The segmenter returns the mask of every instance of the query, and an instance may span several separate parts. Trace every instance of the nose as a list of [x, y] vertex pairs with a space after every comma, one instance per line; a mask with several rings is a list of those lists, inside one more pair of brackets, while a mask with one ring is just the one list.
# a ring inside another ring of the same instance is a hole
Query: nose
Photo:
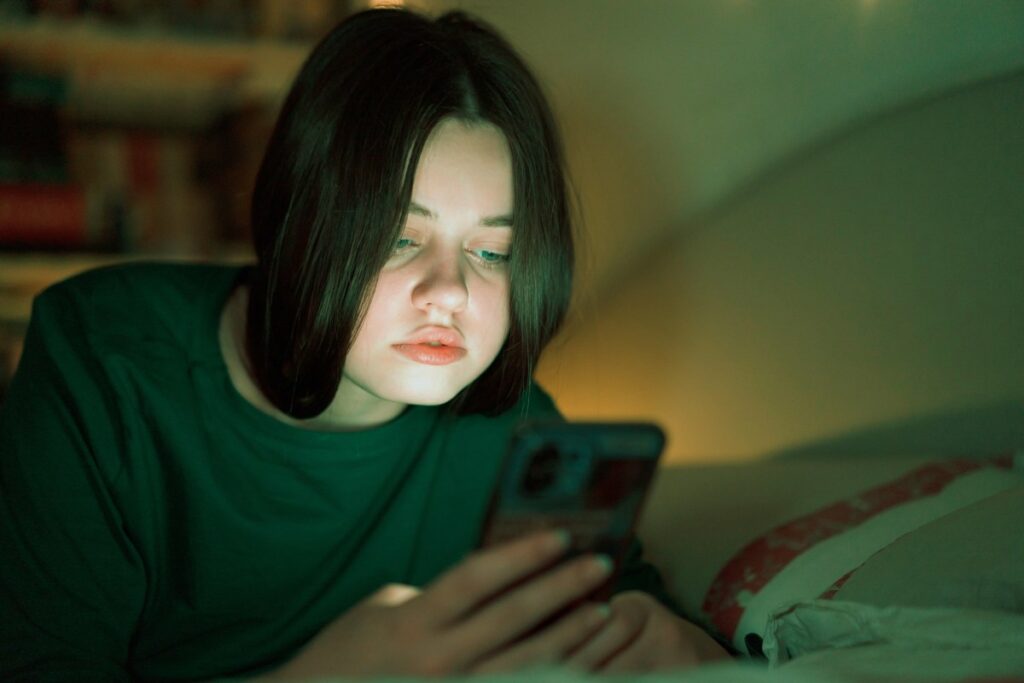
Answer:
[[458, 255], [437, 251], [426, 255], [422, 262], [425, 266], [412, 292], [413, 305], [424, 311], [435, 311], [447, 314], [454, 314], [464, 310], [468, 302], [469, 294], [461, 264], [461, 249]]

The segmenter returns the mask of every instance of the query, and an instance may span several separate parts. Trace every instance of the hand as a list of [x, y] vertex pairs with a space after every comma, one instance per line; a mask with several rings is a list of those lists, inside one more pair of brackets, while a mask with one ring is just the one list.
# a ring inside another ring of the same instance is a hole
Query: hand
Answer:
[[567, 543], [551, 532], [532, 536], [474, 554], [441, 576], [421, 593], [408, 587], [389, 586], [363, 601], [326, 626], [292, 660], [260, 680], [291, 680], [327, 676], [361, 677], [395, 675], [436, 677], [459, 673], [476, 673], [512, 670], [525, 666], [559, 662], [601, 627], [608, 615], [592, 605], [584, 605], [533, 636], [516, 640], [568, 604], [599, 586], [607, 576], [607, 570], [590, 555], [542, 571], [565, 553]]
[[729, 654], [699, 627], [677, 616], [648, 594], [637, 591], [627, 591], [613, 597], [610, 603], [612, 614], [605, 626], [567, 658], [566, 665], [587, 671], [608, 673], [643, 672], [676, 668], [688, 668], [705, 662], [729, 658]]

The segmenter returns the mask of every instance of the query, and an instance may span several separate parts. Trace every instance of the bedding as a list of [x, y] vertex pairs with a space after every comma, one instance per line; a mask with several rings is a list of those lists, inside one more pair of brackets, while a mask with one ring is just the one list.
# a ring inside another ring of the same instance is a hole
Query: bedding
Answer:
[[[1000, 493], [1024, 485], [1024, 474], [1010, 455], [982, 460], [958, 459], [928, 463], [890, 482], [874, 487], [777, 526], [744, 546], [720, 571], [706, 593], [701, 612], [712, 628], [741, 652], [762, 657], [761, 645], [770, 616], [788, 603], [836, 596], [871, 558], [894, 543], [933, 522]], [[900, 586], [887, 593], [894, 604], [901, 604]], [[902, 585], [919, 579], [924, 567], [917, 566], [918, 571], [905, 577]], [[999, 520], [972, 520], [986, 529]], [[996, 546], [1014, 545], [1012, 539], [998, 538]], [[936, 554], [922, 556], [924, 565]], [[855, 585], [863, 585], [866, 580], [859, 578]], [[861, 590], [860, 597], [872, 590]]]
[[895, 457], [862, 456], [835, 458], [786, 458], [722, 464], [681, 465], [664, 467], [659, 471], [645, 507], [639, 528], [647, 556], [661, 571], [666, 583], [686, 615], [693, 620], [703, 622], [707, 620], [701, 609], [712, 582], [726, 564], [747, 544], [772, 529], [870, 489], [897, 479], [911, 471], [935, 461], [933, 457], [906, 454]]
[[679, 672], [674, 678], [642, 677], [643, 681], [751, 680], [865, 682], [950, 681], [1024, 681], [1024, 465], [1024, 453], [992, 457], [941, 459], [925, 457], [875, 457], [812, 458], [718, 466], [666, 468], [653, 491], [640, 531], [650, 553], [690, 617], [724, 633], [738, 649], [763, 665], [756, 673], [744, 667]]
[[1018, 486], [979, 501], [932, 522], [898, 539], [871, 557], [855, 570], [834, 594], [835, 599], [880, 606], [897, 605], [916, 607], [951, 607], [1024, 613], [1024, 486]]
[[884, 607], [828, 599], [798, 603], [778, 611], [770, 616], [763, 648], [772, 670], [788, 675], [798, 673], [823, 677], [827, 680], [886, 681], [943, 681], [1024, 680], [1024, 615], [1005, 611], [976, 609]]

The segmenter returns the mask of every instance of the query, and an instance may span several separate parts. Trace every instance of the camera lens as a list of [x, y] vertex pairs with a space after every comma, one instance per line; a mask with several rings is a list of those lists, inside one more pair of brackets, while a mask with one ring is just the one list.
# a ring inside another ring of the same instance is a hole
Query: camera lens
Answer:
[[560, 456], [558, 451], [554, 446], [546, 445], [534, 453], [526, 470], [523, 482], [523, 493], [527, 495], [537, 495], [548, 489], [557, 479], [560, 463]]

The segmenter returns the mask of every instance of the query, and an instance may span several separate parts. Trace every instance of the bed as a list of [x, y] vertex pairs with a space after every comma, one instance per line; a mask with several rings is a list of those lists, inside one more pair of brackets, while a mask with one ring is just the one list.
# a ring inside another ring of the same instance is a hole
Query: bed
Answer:
[[[883, 457], [789, 458], [716, 466], [671, 465], [661, 470], [649, 497], [639, 531], [649, 557], [660, 568], [674, 597], [688, 616], [732, 643], [742, 654], [733, 661], [687, 670], [604, 677], [600, 680], [693, 683], [784, 681], [791, 683], [941, 681], [971, 682], [1024, 681], [1024, 454], [1008, 453], [966, 458]], [[514, 674], [468, 677], [464, 680], [564, 683], [592, 680], [593, 676], [556, 667]]]

